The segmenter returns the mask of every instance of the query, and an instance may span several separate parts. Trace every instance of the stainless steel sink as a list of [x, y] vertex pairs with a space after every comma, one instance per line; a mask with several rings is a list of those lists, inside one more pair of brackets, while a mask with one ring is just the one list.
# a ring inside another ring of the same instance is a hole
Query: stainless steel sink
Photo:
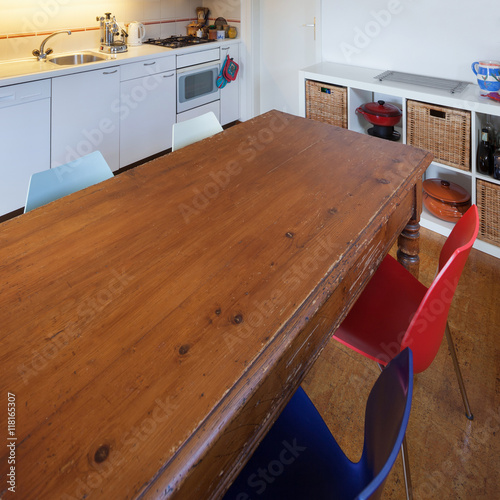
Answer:
[[101, 61], [107, 60], [106, 56], [91, 52], [76, 52], [78, 53], [66, 54], [58, 56], [54, 56], [47, 58], [47, 61], [59, 65], [78, 65]]

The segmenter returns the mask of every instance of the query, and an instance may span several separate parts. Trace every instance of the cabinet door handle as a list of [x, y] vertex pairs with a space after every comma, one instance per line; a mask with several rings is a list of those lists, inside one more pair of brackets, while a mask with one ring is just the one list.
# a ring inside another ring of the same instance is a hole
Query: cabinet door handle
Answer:
[[115, 69], [114, 71], [107, 72], [103, 72], [104, 75], [107, 75], [115, 73], [119, 70]]
[[149, 63], [144, 63], [144, 66], [150, 66], [156, 64], [156, 62], [153, 62]]
[[168, 75], [163, 75], [163, 78], [168, 78], [173, 77], [175, 73], [172, 73]]
[[231, 48], [229, 47], [222, 47], [221, 50], [228, 50]]
[[41, 95], [41, 94], [39, 91], [38, 93], [26, 95], [21, 97], [21, 99], [29, 99], [37, 97]]

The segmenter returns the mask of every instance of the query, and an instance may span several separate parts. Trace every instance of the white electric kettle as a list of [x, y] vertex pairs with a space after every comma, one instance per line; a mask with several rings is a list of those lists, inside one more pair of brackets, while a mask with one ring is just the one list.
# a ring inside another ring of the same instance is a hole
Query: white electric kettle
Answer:
[[146, 35], [145, 27], [142, 23], [135, 21], [129, 23], [128, 30], [128, 35], [127, 44], [131, 46], [137, 46], [141, 45]]

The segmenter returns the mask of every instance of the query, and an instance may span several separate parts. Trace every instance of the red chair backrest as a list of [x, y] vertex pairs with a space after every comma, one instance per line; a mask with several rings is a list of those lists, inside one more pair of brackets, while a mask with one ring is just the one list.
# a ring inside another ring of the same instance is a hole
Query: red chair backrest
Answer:
[[412, 319], [403, 339], [401, 348], [410, 347], [414, 355], [414, 372], [418, 373], [426, 370], [435, 357], [441, 344], [445, 330], [449, 309], [460, 277], [473, 244], [477, 236], [479, 228], [478, 211], [476, 205], [472, 205], [457, 223], [447, 239], [441, 251], [439, 261], [438, 274], [429, 288]]

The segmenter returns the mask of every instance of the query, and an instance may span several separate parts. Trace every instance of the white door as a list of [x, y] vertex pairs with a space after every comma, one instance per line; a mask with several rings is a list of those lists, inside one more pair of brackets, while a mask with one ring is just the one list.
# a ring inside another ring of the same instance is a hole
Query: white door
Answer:
[[253, 63], [254, 113], [263, 113], [271, 109], [275, 109], [299, 115], [299, 86], [298, 71], [321, 60], [320, 24], [321, 0], [257, 0], [251, 10], [251, 31], [252, 45], [250, 50]]

